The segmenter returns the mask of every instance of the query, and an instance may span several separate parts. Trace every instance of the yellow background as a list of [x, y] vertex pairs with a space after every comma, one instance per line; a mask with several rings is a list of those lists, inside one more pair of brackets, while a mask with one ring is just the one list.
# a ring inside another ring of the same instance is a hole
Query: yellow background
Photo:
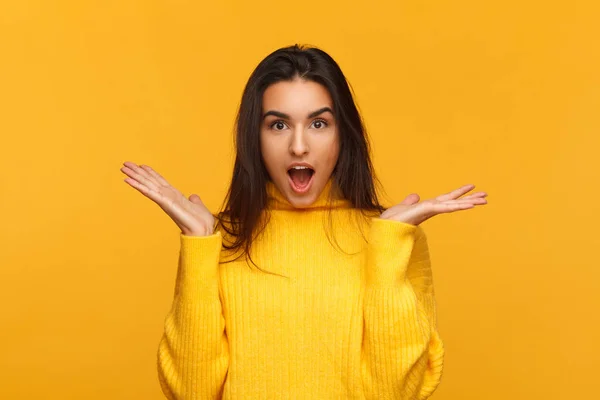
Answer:
[[245, 81], [258, 62], [274, 49], [298, 42], [319, 45], [338, 61], [353, 86], [372, 139], [375, 165], [390, 201], [399, 202], [412, 191], [425, 199], [470, 182], [489, 193], [489, 205], [470, 210], [438, 216], [424, 223], [430, 242], [441, 334], [446, 346], [445, 372], [433, 399], [571, 399], [596, 397], [600, 334], [599, 191], [600, 65], [598, 9], [595, 1], [485, 1], [465, 0], [360, 3], [313, 1], [288, 2], [94, 1], [4, 1], [0, 7], [0, 202], [1, 399], [162, 399], [156, 375], [155, 354], [172, 297], [179, 245], [178, 228], [159, 208], [124, 182], [120, 164], [127, 160], [151, 165], [185, 193], [197, 192], [214, 211], [221, 203], [231, 174], [233, 120]]

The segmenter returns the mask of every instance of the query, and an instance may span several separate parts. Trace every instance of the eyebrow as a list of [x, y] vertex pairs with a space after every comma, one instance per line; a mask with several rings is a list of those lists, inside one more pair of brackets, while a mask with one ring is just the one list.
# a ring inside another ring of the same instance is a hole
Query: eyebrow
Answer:
[[[333, 116], [334, 115], [333, 110], [332, 112], [331, 108], [326, 106], [319, 109], [310, 113], [307, 117], [308, 119], [313, 118], [321, 114], [326, 112], [330, 112]], [[291, 119], [289, 115], [278, 111], [272, 110], [270, 110], [263, 115], [263, 119], [270, 115], [285, 119]]]

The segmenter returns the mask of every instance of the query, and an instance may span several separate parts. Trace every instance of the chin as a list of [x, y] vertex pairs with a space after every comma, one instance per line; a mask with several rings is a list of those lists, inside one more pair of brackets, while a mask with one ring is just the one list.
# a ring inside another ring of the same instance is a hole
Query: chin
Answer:
[[310, 198], [306, 197], [298, 200], [294, 199], [288, 199], [292, 205], [296, 208], [306, 208], [308, 207], [315, 202], [316, 198], [317, 197], [311, 196]]
[[286, 182], [288, 186], [286, 188], [286, 196], [291, 205], [297, 208], [304, 208], [308, 207], [316, 201], [322, 189], [322, 185], [316, 184], [315, 186], [315, 181], [312, 186], [307, 193], [303, 194], [298, 194], [290, 187], [288, 182]]

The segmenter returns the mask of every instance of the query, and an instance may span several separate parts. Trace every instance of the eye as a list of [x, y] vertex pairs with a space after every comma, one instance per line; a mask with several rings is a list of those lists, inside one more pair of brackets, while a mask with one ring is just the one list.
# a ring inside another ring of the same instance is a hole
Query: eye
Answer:
[[284, 129], [286, 125], [285, 125], [284, 121], [280, 120], [277, 120], [270, 124], [270, 129], [276, 130], [277, 131], [282, 130]]
[[328, 126], [327, 122], [325, 120], [319, 119], [317, 120], [315, 120], [312, 125], [317, 129], [322, 129]]

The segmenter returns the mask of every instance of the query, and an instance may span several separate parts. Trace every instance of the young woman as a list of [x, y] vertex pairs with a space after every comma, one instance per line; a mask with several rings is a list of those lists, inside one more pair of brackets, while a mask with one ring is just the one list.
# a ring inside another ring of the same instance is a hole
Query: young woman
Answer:
[[244, 90], [237, 118], [236, 157], [230, 188], [220, 213], [213, 215], [195, 193], [187, 198], [150, 167], [127, 162], [121, 170], [127, 175], [126, 182], [159, 205], [180, 228], [180, 255], [173, 302], [158, 349], [158, 374], [162, 390], [169, 399], [426, 399], [437, 387], [441, 378], [445, 349], [436, 328], [436, 311], [427, 238], [420, 224], [435, 215], [473, 208], [486, 203], [484, 191], [466, 195], [475, 185], [467, 185], [423, 202], [414, 192], [397, 205], [386, 209], [379, 203], [366, 133], [345, 77], [336, 62], [323, 50], [296, 46], [279, 49], [266, 57], [254, 70]]

